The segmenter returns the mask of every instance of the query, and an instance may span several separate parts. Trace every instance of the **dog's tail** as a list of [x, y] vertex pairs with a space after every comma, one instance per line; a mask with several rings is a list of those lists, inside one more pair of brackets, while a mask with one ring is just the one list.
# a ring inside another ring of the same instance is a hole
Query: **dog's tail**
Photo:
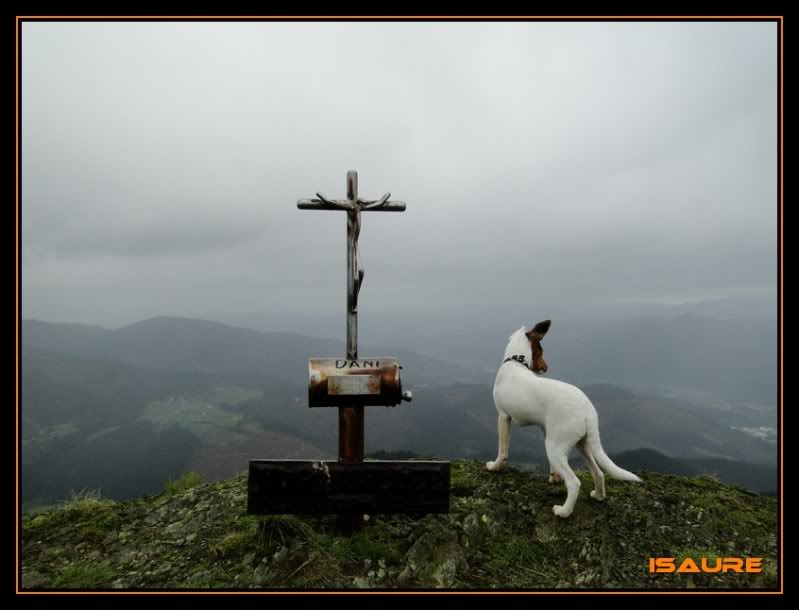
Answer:
[[599, 434], [598, 423], [594, 417], [587, 424], [587, 431], [586, 440], [596, 462], [602, 470], [614, 478], [627, 481], [638, 482], [643, 482], [640, 478], [634, 474], [617, 466], [607, 455], [602, 448]]

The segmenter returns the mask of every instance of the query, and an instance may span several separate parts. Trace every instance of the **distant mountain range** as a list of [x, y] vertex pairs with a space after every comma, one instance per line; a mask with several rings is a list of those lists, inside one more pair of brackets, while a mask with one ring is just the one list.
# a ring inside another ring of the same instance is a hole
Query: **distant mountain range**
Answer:
[[[778, 330], [775, 318], [719, 319], [688, 314], [665, 318], [654, 317], [592, 325], [561, 320], [553, 313], [551, 329], [542, 344], [552, 377], [580, 385], [602, 383], [628, 385], [653, 391], [661, 391], [676, 388], [701, 392], [730, 401], [752, 401], [777, 406], [777, 380]], [[508, 335], [525, 321], [528, 328], [533, 321], [516, 320], [503, 331], [474, 331], [456, 334], [419, 337], [414, 344], [414, 349], [436, 358], [448, 358], [453, 362], [476, 371], [494, 371], [499, 366]]]
[[[336, 410], [307, 408], [307, 357], [341, 354], [341, 342], [286, 333], [267, 333], [194, 319], [154, 318], [113, 331], [94, 326], [24, 321], [22, 327], [22, 375], [23, 497], [45, 501], [84, 487], [100, 487], [120, 497], [133, 497], [160, 487], [165, 479], [177, 477], [183, 469], [196, 468], [211, 478], [222, 478], [243, 470], [250, 457], [332, 458], [336, 450]], [[599, 411], [603, 444], [608, 452], [625, 455], [640, 468], [687, 474], [703, 471], [718, 472], [722, 480], [767, 490], [775, 476], [776, 445], [734, 428], [730, 414], [696, 402], [644, 392], [632, 392], [611, 383], [582, 386]], [[369, 407], [366, 416], [366, 451], [407, 451], [450, 458], [492, 459], [496, 450], [496, 415], [491, 394], [493, 375], [485, 372], [482, 378], [471, 369], [405, 349], [384, 353], [401, 357], [406, 388], [414, 390], [414, 401], [394, 408]], [[511, 461], [515, 463], [545, 464], [542, 435], [537, 428], [512, 429]], [[623, 453], [646, 447], [645, 453]]]
[[[465, 368], [475, 374], [491, 374], [498, 366], [509, 334], [523, 324], [530, 326], [541, 319], [552, 319], [552, 327], [543, 344], [553, 377], [578, 384], [607, 383], [631, 386], [652, 391], [679, 389], [701, 392], [731, 401], [752, 401], [773, 405], [777, 403], [777, 320], [776, 297], [759, 296], [716, 299], [678, 305], [632, 305], [584, 307], [580, 308], [537, 304], [534, 309], [526, 305], [508, 305], [477, 313], [455, 309], [446, 316], [392, 316], [380, 313], [364, 314], [360, 323], [362, 336], [384, 344], [401, 346]], [[312, 336], [339, 336], [340, 317], [329, 314], [219, 314], [216, 319], [239, 326], [262, 330], [293, 329]]]
[[[204, 320], [172, 317], [156, 317], [113, 330], [78, 324], [57, 324], [33, 320], [22, 320], [21, 341], [25, 346], [87, 358], [104, 359], [161, 370], [188, 370], [216, 373], [254, 374], [267, 378], [276, 378], [303, 386], [307, 385], [307, 365], [309, 357], [339, 357], [345, 354], [344, 342], [328, 339], [319, 339], [293, 333], [267, 333]], [[411, 350], [361, 346], [360, 353], [365, 356], [395, 356], [401, 360], [405, 378], [420, 383], [489, 381], [489, 376], [485, 372], [473, 371], [443, 359], [437, 359]]]
[[623, 468], [633, 471], [649, 471], [684, 476], [690, 476], [708, 474], [714, 476], [720, 481], [760, 492], [773, 492], [778, 489], [778, 472], [776, 468], [758, 464], [752, 464], [735, 460], [707, 458], [687, 459], [672, 458], [650, 449], [637, 449], [612, 455], [612, 459]]

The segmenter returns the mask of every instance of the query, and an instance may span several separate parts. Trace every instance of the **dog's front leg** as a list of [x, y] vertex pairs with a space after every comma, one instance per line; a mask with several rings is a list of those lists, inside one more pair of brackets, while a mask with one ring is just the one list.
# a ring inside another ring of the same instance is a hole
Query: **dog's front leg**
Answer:
[[[548, 481], [549, 484], [554, 484], [562, 482], [562, 478], [554, 469], [550, 462], [550, 475]], [[546, 442], [546, 430], [542, 428], [544, 434], [544, 438]]]
[[499, 471], [507, 464], [511, 427], [511, 419], [507, 414], [500, 413], [498, 417], [498, 428], [499, 446], [497, 459], [493, 462], [486, 462], [486, 468], [490, 471]]

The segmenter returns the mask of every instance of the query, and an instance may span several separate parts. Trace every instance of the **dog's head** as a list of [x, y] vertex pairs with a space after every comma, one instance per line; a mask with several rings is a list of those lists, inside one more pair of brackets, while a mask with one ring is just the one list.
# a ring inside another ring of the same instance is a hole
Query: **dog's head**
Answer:
[[541, 342], [551, 326], [551, 320], [545, 320], [535, 325], [533, 329], [525, 333], [526, 336], [530, 343], [532, 351], [532, 371], [539, 374], [546, 373], [549, 367], [543, 357], [543, 350]]

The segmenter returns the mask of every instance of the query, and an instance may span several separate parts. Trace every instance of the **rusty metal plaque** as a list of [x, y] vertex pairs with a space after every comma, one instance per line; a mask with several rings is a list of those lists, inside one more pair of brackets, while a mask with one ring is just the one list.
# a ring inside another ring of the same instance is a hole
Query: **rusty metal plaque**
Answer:
[[309, 407], [393, 406], [412, 399], [411, 393], [402, 391], [400, 375], [401, 366], [396, 358], [390, 357], [345, 359], [339, 358], [309, 358]]
[[333, 395], [376, 395], [380, 394], [381, 380], [380, 376], [374, 375], [351, 375], [347, 376], [332, 376], [328, 377], [328, 394]]

